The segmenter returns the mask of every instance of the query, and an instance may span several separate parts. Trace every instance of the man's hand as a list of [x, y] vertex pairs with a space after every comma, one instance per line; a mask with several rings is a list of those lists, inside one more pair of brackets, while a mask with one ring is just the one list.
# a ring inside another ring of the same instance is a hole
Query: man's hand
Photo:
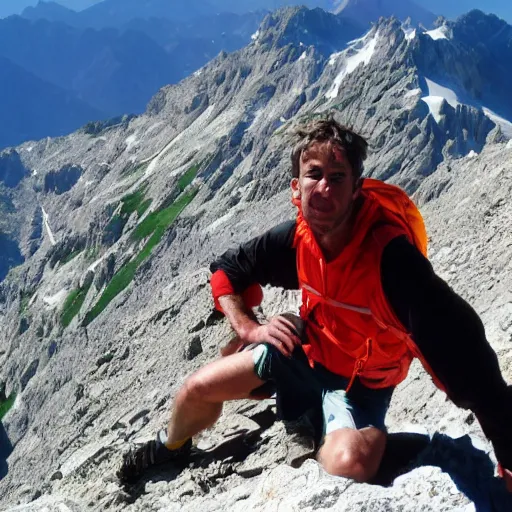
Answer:
[[290, 358], [295, 347], [301, 345], [301, 341], [297, 334], [295, 327], [292, 322], [282, 316], [272, 317], [269, 323], [261, 325], [252, 325], [247, 332], [243, 333], [243, 341], [246, 343], [269, 343], [279, 350], [285, 356]]
[[[263, 325], [259, 324], [252, 310], [248, 309], [239, 295], [227, 295], [219, 297], [219, 302], [225, 314], [238, 336], [244, 344], [258, 343], [268, 343], [276, 347], [285, 357], [290, 357], [295, 347], [301, 345], [301, 341], [297, 335], [297, 330], [293, 323], [283, 316], [278, 316], [271, 319], [269, 323]], [[222, 355], [227, 355], [232, 353], [239, 348], [233, 339], [228, 345], [222, 349]]]

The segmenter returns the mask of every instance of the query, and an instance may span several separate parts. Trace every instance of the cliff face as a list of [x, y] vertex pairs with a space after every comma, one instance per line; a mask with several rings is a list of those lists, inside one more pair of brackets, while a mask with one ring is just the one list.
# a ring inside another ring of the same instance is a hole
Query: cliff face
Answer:
[[[181, 473], [151, 475], [131, 497], [119, 488], [113, 477], [127, 443], [149, 436], [165, 422], [170, 399], [188, 373], [211, 360], [230, 333], [227, 324], [212, 317], [207, 274], [210, 260], [224, 250], [294, 215], [289, 192], [289, 129], [298, 122], [329, 111], [368, 137], [372, 146], [366, 174], [400, 184], [420, 201], [432, 240], [430, 254], [438, 272], [483, 315], [490, 339], [499, 353], [506, 376], [510, 379], [510, 248], [508, 244], [510, 145], [506, 143], [508, 103], [500, 109], [488, 107], [484, 84], [487, 78], [479, 65], [457, 69], [451, 65], [473, 49], [466, 40], [457, 37], [456, 24], [423, 34], [393, 20], [382, 20], [364, 35], [353, 24], [324, 11], [295, 8], [268, 15], [250, 45], [232, 55], [222, 54], [181, 83], [161, 89], [141, 116], [122, 118], [116, 125], [96, 123], [68, 136], [25, 144], [0, 154], [0, 207], [7, 212], [8, 243], [16, 245], [17, 259], [1, 265], [12, 268], [0, 286], [0, 362], [7, 393], [17, 391], [16, 403], [3, 421], [11, 451], [8, 473], [0, 483], [2, 506], [37, 500], [21, 510], [106, 508], [140, 510], [207, 510], [230, 509], [275, 510], [277, 506], [305, 509], [471, 510], [471, 502], [484, 507], [486, 499], [507, 505], [500, 484], [492, 477], [492, 463], [468, 441], [435, 435], [413, 471], [388, 488], [355, 484], [326, 476], [313, 461], [296, 470], [285, 466], [286, 438], [269, 402], [230, 404], [219, 426], [199, 441], [209, 452]], [[391, 431], [418, 431], [455, 437], [469, 433], [475, 446], [490, 450], [472, 416], [450, 405], [417, 365], [397, 392], [388, 418]], [[298, 305], [297, 295], [267, 289], [262, 313], [268, 316]]]

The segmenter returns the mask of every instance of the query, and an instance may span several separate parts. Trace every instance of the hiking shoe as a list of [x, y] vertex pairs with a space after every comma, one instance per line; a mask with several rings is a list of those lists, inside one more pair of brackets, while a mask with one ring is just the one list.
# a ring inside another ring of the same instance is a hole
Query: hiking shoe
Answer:
[[304, 416], [295, 421], [288, 421], [284, 422], [286, 431], [288, 435], [286, 440], [287, 448], [287, 454], [285, 460], [287, 464], [294, 468], [299, 468], [305, 460], [315, 457], [317, 449], [315, 438], [314, 429], [308, 417]]
[[118, 478], [122, 483], [129, 484], [134, 484], [148, 468], [171, 462], [181, 462], [186, 461], [190, 453], [192, 445], [192, 439], [189, 439], [181, 448], [174, 450], [169, 450], [164, 444], [167, 437], [165, 430], [157, 433], [157, 439], [149, 441], [132, 449], [124, 456], [122, 465], [120, 469], [117, 473]]

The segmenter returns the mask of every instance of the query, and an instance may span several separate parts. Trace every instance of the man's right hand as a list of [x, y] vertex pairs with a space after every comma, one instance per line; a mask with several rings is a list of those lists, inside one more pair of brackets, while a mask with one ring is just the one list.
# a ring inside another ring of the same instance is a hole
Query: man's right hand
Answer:
[[301, 345], [301, 341], [297, 334], [295, 327], [292, 322], [282, 316], [277, 316], [270, 319], [269, 323], [260, 325], [254, 323], [243, 336], [244, 343], [269, 343], [279, 350], [285, 356], [290, 358], [295, 347]]

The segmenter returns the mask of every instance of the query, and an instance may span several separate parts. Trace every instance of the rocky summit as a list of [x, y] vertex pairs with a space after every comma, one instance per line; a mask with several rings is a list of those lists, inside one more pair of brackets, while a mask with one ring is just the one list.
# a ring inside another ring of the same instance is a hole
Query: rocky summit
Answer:
[[[319, 9], [291, 8], [269, 13], [247, 47], [230, 54], [222, 53], [182, 82], [159, 90], [142, 115], [89, 124], [68, 136], [31, 142], [0, 152], [0, 372], [2, 405], [14, 402], [1, 423], [0, 500], [2, 510], [33, 511], [137, 510], [182, 511], [245, 510], [510, 511], [512, 502], [495, 473], [495, 458], [473, 415], [452, 405], [417, 363], [395, 393], [387, 420], [391, 435], [381, 472], [372, 486], [329, 476], [311, 459], [297, 469], [286, 464], [293, 447], [275, 413], [274, 401], [229, 403], [218, 425], [195, 440], [197, 448], [186, 468], [165, 468], [149, 474], [135, 488], [122, 488], [114, 475], [126, 450], [136, 442], [152, 437], [166, 422], [172, 397], [188, 374], [213, 359], [232, 334], [225, 320], [212, 312], [208, 264], [224, 250], [294, 215], [289, 189], [290, 130], [298, 123], [329, 112], [367, 137], [372, 145], [365, 174], [398, 184], [414, 196], [424, 215], [430, 237], [430, 257], [438, 273], [479, 311], [506, 378], [512, 383], [512, 246], [510, 242], [512, 175], [512, 108], [507, 70], [511, 27], [477, 11], [429, 31], [391, 18], [381, 20], [365, 33], [351, 21]], [[298, 295], [269, 288], [258, 314], [265, 317], [297, 308]]]

